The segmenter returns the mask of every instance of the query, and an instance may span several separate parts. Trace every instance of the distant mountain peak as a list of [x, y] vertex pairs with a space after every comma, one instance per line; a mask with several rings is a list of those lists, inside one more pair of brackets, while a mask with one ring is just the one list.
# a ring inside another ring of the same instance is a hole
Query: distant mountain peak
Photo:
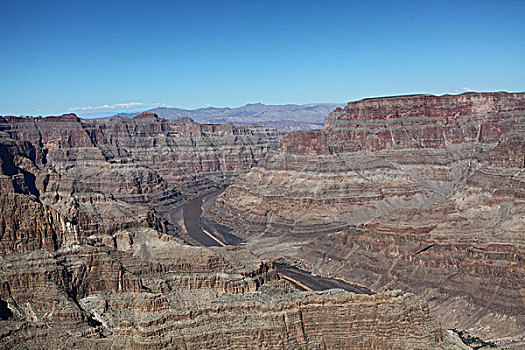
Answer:
[[[344, 103], [339, 104], [329, 103], [313, 103], [302, 105], [291, 104], [281, 105], [267, 105], [259, 102], [247, 104], [243, 106], [234, 108], [226, 107], [209, 107], [190, 110], [184, 109], [165, 107], [160, 107], [151, 109], [145, 112], [157, 114], [159, 117], [169, 119], [190, 118], [199, 123], [223, 124], [228, 122], [237, 125], [257, 124], [285, 131], [304, 130], [308, 130], [321, 128], [324, 123], [324, 118], [338, 107], [345, 107]], [[140, 113], [122, 113], [116, 115], [131, 118], [141, 115]]]

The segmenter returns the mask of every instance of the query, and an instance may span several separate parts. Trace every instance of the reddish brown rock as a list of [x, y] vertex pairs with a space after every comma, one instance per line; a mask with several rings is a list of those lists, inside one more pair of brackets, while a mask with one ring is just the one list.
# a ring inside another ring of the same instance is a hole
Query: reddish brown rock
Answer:
[[53, 252], [38, 250], [28, 254], [12, 253], [1, 256], [0, 299], [6, 301], [14, 316], [4, 321], [0, 337], [0, 345], [11, 348], [46, 348], [73, 341], [76, 348], [118, 348], [148, 349], [179, 348], [257, 348], [262, 344], [270, 348], [341, 349], [351, 347], [372, 347], [388, 349], [421, 349], [450, 348], [451, 345], [430, 313], [428, 306], [416, 297], [399, 292], [391, 292], [374, 295], [357, 295], [340, 290], [300, 293], [284, 281], [279, 281], [271, 264], [260, 260], [241, 248], [211, 248], [185, 246], [151, 229], [135, 229], [117, 234], [129, 236], [128, 242], [123, 251], [115, 248], [76, 245]]
[[32, 142], [38, 148], [44, 150], [45, 158], [42, 163], [48, 162], [61, 167], [70, 166], [85, 167], [99, 172], [99, 181], [110, 181], [101, 186], [104, 190], [116, 189], [122, 191], [127, 188], [129, 195], [156, 192], [140, 186], [150, 186], [159, 180], [152, 181], [147, 178], [142, 181], [118, 186], [111, 186], [111, 175], [103, 173], [104, 169], [114, 167], [118, 169], [117, 164], [125, 164], [129, 168], [143, 167], [155, 173], [168, 184], [178, 189], [194, 191], [197, 186], [206, 186], [213, 182], [220, 185], [230, 177], [247, 170], [274, 148], [278, 134], [273, 130], [254, 127], [238, 127], [231, 124], [219, 125], [208, 125], [198, 124], [187, 118], [172, 120], [162, 119], [151, 113], [144, 113], [132, 119], [119, 117], [114, 117], [103, 121], [79, 119], [73, 114], [58, 117], [36, 118], [0, 117], [0, 129], [13, 139]]
[[47, 118], [4, 118], [0, 120], [1, 135], [0, 260], [0, 348], [16, 349], [69, 348], [82, 349], [261, 348], [341, 349], [351, 347], [434, 349], [454, 347], [429, 311], [428, 304], [413, 295], [393, 291], [374, 295], [355, 295], [342, 290], [302, 293], [280, 278], [270, 261], [262, 259], [239, 247], [204, 248], [181, 244], [181, 239], [172, 235], [174, 224], [159, 218], [182, 202], [183, 194], [221, 185], [245, 171], [272, 148], [273, 132], [260, 129], [195, 124], [190, 120], [165, 121], [151, 114], [143, 114], [132, 120], [116, 118], [103, 122], [82, 120], [73, 115]]
[[273, 130], [254, 127], [237, 127], [230, 124], [222, 125], [203, 125], [195, 123], [190, 119], [167, 120], [150, 113], [145, 113], [133, 119], [116, 117], [102, 121], [81, 119], [72, 114], [56, 117], [38, 118], [0, 117], [0, 131], [1, 171], [0, 175], [1, 193], [16, 193], [33, 194], [42, 207], [50, 207], [64, 218], [64, 224], [81, 233], [75, 240], [82, 243], [84, 238], [102, 232], [111, 233], [130, 226], [151, 226], [164, 232], [181, 233], [177, 225], [177, 208], [182, 205], [186, 193], [190, 194], [210, 188], [220, 187], [239, 174], [246, 171], [275, 147], [278, 133]]
[[511, 168], [525, 168], [525, 134], [511, 135], [502, 139], [496, 147], [490, 152], [489, 161], [495, 166], [499, 166]]
[[338, 109], [328, 116], [323, 131], [291, 133], [281, 139], [278, 153], [268, 157], [228, 188], [206, 215], [231, 228], [234, 233], [246, 239], [248, 247], [258, 254], [302, 262], [303, 266], [321, 274], [336, 276], [378, 291], [398, 288], [416, 293], [428, 299], [446, 327], [462, 328], [492, 339], [507, 336], [521, 338], [525, 333], [523, 291], [525, 271], [523, 265], [525, 218], [523, 158], [523, 136], [525, 132], [525, 94], [497, 92], [438, 96], [420, 95], [370, 99], [349, 103], [344, 109]]

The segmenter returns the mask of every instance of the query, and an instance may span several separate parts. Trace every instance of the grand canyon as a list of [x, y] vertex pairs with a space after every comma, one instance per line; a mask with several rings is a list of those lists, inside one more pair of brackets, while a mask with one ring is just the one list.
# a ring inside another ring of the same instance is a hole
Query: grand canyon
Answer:
[[[322, 129], [287, 132], [293, 123], [278, 131], [273, 124], [200, 124], [189, 118], [163, 119], [153, 111], [101, 119], [82, 119], [73, 114], [44, 117], [0, 116], [0, 349], [476, 349], [493, 347], [516, 349], [525, 345], [525, 93], [471, 92], [454, 95], [415, 95], [373, 98], [350, 102], [327, 113]], [[316, 124], [309, 120], [301, 125], [310, 130]], [[234, 118], [229, 114], [219, 114], [217, 118]]]

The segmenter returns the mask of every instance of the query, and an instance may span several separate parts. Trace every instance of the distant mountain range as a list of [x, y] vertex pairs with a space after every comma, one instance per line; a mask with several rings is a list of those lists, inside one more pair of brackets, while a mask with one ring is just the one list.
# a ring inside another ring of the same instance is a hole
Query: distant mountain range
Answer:
[[[217, 108], [213, 107], [190, 110], [185, 109], [161, 107], [148, 110], [164, 118], [171, 119], [186, 117], [192, 118], [195, 122], [204, 123], [222, 124], [230, 122], [236, 125], [258, 124], [284, 131], [307, 130], [322, 128], [324, 123], [324, 118], [338, 106], [342, 107], [346, 104], [323, 103], [299, 105], [290, 104], [284, 105], [267, 105], [259, 103], [255, 103], [236, 108]], [[134, 117], [141, 112], [136, 113], [121, 113], [115, 116]]]

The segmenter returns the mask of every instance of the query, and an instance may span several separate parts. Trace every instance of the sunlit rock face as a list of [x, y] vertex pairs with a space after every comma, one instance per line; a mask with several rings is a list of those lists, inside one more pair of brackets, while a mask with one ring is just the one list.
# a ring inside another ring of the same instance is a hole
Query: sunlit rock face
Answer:
[[372, 295], [358, 295], [340, 290], [320, 292], [299, 292], [287, 282], [279, 279], [271, 263], [261, 260], [243, 248], [210, 248], [182, 245], [172, 237], [151, 229], [136, 228], [119, 231], [107, 239], [89, 244], [68, 246], [56, 250], [40, 249], [24, 253], [12, 253], [0, 255], [1, 271], [0, 299], [6, 303], [11, 314], [2, 324], [0, 343], [4, 348], [53, 348], [66, 345], [84, 349], [160, 349], [247, 348], [336, 349], [359, 348], [398, 349], [442, 349], [455, 348], [430, 312], [427, 304], [415, 296], [394, 291]]
[[340, 290], [320, 292], [299, 292], [285, 281], [279, 280], [272, 266], [240, 248], [209, 248], [184, 246], [153, 230], [124, 230], [115, 236], [116, 247], [84, 245], [55, 251], [37, 250], [27, 254], [9, 254], [0, 256], [2, 265], [10, 268], [0, 270], [0, 298], [7, 303], [12, 316], [1, 322], [0, 345], [6, 348], [54, 348], [66, 345], [82, 349], [156, 349], [250, 348], [329, 349], [364, 348], [393, 349], [456, 349], [429, 311], [428, 305], [415, 296], [394, 291], [373, 295], [358, 295]]
[[525, 331], [523, 295], [525, 282], [524, 262], [525, 200], [524, 148], [525, 142], [525, 94], [497, 92], [439, 96], [421, 95], [368, 99], [350, 103], [327, 116], [324, 130], [291, 133], [280, 139], [278, 152], [268, 157], [242, 176], [218, 198], [215, 205], [206, 215], [230, 227], [238, 235], [246, 239], [248, 247], [258, 253], [299, 261], [318, 273], [335, 275], [378, 291], [396, 288], [417, 293], [429, 299], [447, 328], [461, 327], [489, 337], [524, 335]]
[[56, 117], [38, 118], [0, 117], [2, 175], [0, 181], [3, 193], [15, 192], [33, 195], [43, 204], [51, 207], [69, 220], [70, 225], [79, 225], [83, 237], [102, 231], [113, 231], [138, 221], [145, 222], [165, 231], [163, 220], [190, 194], [229, 183], [236, 176], [246, 171], [276, 147], [279, 133], [274, 130], [257, 127], [237, 127], [230, 124], [222, 125], [203, 125], [195, 123], [189, 118], [170, 120], [163, 119], [151, 113], [143, 113], [132, 119], [116, 117], [105, 120], [83, 120], [72, 114]]
[[184, 245], [177, 238], [138, 223], [126, 228], [121, 227], [79, 239], [83, 231], [51, 208], [39, 203], [33, 196], [15, 193], [2, 196], [0, 275], [0, 296], [2, 316], [0, 335], [0, 347], [8, 349], [34, 349], [68, 347], [81, 349], [143, 349], [262, 348], [337, 349], [355, 348], [404, 349], [445, 349], [456, 348], [429, 310], [428, 304], [415, 296], [398, 291], [369, 295], [358, 295], [340, 290], [321, 292], [300, 292], [277, 274], [271, 262], [259, 258], [244, 248], [234, 247], [207, 248]]
[[187, 245], [165, 213], [183, 203], [188, 194], [219, 187], [247, 170], [274, 148], [278, 134], [271, 130], [220, 125], [199, 125], [188, 119], [165, 121], [152, 114], [142, 114], [134, 119], [114, 118], [107, 121], [84, 121], [73, 115], [47, 118], [0, 117], [0, 349], [171, 349], [236, 348], [337, 349], [360, 348], [399, 349], [454, 349], [457, 341], [444, 331], [429, 310], [428, 304], [413, 294], [394, 291], [372, 295], [357, 295], [341, 290], [321, 292], [301, 292], [278, 275], [271, 260], [263, 259], [240, 247], [205, 248]]
[[59, 170], [71, 171], [75, 176], [75, 166], [84, 170], [84, 182], [90, 187], [105, 191], [113, 189], [121, 197], [139, 201], [147, 197], [162, 196], [162, 192], [171, 187], [181, 190], [193, 191], [199, 187], [205, 187], [211, 183], [220, 184], [250, 168], [276, 147], [277, 139], [280, 134], [273, 130], [259, 127], [237, 127], [230, 124], [218, 125], [194, 123], [190, 118], [170, 120], [160, 118], [152, 113], [143, 113], [133, 118], [114, 117], [103, 121], [78, 119], [75, 115], [64, 115], [59, 117], [33, 118], [0, 117], [0, 128], [9, 137], [15, 140], [31, 142], [39, 152], [39, 162], [46, 164], [52, 164], [62, 176]]

